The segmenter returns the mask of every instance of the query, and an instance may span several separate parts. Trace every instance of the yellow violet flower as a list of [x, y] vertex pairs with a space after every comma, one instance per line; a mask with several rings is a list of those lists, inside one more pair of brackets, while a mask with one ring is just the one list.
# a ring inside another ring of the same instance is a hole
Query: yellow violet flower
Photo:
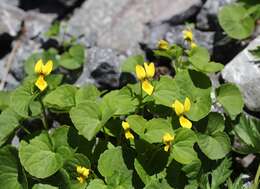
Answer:
[[76, 166], [76, 170], [79, 175], [77, 178], [78, 181], [82, 184], [86, 179], [89, 175], [90, 173], [90, 169], [88, 169], [83, 166]]
[[191, 29], [187, 29], [183, 31], [183, 36], [184, 40], [191, 41], [193, 41], [193, 34]]
[[144, 65], [144, 67], [140, 65], [136, 65], [136, 75], [138, 79], [139, 80], [141, 81], [142, 89], [149, 95], [151, 95], [154, 89], [154, 87], [150, 84], [149, 79], [153, 78], [155, 74], [155, 68], [154, 63], [151, 63], [149, 64], [145, 62]]
[[195, 42], [191, 42], [190, 46], [191, 44], [191, 48], [193, 48], [197, 47], [197, 44]]
[[168, 152], [171, 146], [173, 139], [174, 141], [175, 136], [172, 135], [168, 133], [166, 133], [165, 135], [164, 133], [163, 140], [164, 145], [165, 143], [164, 150], [164, 151]]
[[159, 40], [158, 43], [158, 45], [157, 45], [159, 49], [166, 50], [170, 49], [169, 48], [169, 43], [167, 41], [163, 40]]
[[44, 78], [46, 76], [50, 74], [53, 68], [53, 63], [50, 59], [44, 66], [44, 64], [42, 60], [41, 58], [40, 60], [38, 60], [34, 67], [35, 73], [37, 73], [39, 76], [36, 82], [35, 81], [35, 85], [41, 90], [39, 91], [44, 91], [48, 85]]
[[134, 135], [130, 132], [130, 126], [128, 122], [124, 121], [122, 122], [122, 126], [124, 130], [125, 134], [125, 138], [128, 139], [134, 139]]
[[172, 108], [174, 108], [176, 113], [179, 117], [179, 121], [181, 126], [185, 128], [189, 128], [189, 130], [192, 126], [192, 124], [186, 117], [185, 119], [184, 114], [190, 111], [191, 103], [189, 98], [187, 97], [186, 97], [183, 105], [180, 101], [176, 100], [175, 101], [172, 105]]

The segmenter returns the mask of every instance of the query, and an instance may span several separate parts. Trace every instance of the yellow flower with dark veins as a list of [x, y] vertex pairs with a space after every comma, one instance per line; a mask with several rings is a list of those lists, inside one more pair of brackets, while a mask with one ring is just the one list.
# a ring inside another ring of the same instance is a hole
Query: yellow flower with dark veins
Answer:
[[170, 49], [169, 48], [169, 43], [167, 41], [163, 40], [159, 40], [158, 43], [158, 45], [157, 45], [159, 49], [166, 50]]
[[193, 34], [191, 29], [187, 29], [183, 31], [183, 36], [184, 40], [191, 41], [193, 41]]
[[53, 68], [53, 63], [50, 59], [44, 66], [44, 64], [42, 60], [41, 58], [40, 61], [39, 59], [35, 65], [34, 69], [36, 74], [40, 75], [39, 76], [36, 82], [35, 81], [35, 85], [41, 90], [39, 91], [44, 91], [47, 87], [48, 85], [46, 81], [45, 80], [45, 76], [46, 76], [50, 74]]
[[172, 108], [174, 108], [176, 113], [179, 117], [179, 121], [181, 126], [185, 128], [189, 128], [189, 130], [192, 126], [191, 120], [190, 122], [184, 115], [186, 115], [184, 114], [190, 111], [191, 103], [189, 98], [187, 97], [186, 97], [183, 105], [180, 101], [176, 100], [175, 101], [172, 105]]
[[85, 168], [87, 167], [81, 166], [76, 166], [76, 170], [79, 176], [78, 175], [77, 179], [81, 184], [86, 180], [86, 177], [87, 179], [90, 173], [90, 169]]
[[155, 74], [155, 68], [154, 63], [151, 63], [149, 64], [145, 62], [144, 65], [144, 67], [140, 65], [136, 65], [136, 75], [138, 79], [139, 80], [141, 81], [142, 89], [149, 95], [151, 95], [153, 92], [154, 88], [150, 82], [149, 83], [149, 79], [153, 78]]
[[130, 132], [130, 126], [128, 122], [124, 121], [122, 122], [122, 126], [124, 130], [125, 134], [125, 138], [128, 139], [134, 139], [134, 135]]
[[163, 138], [163, 142], [165, 145], [164, 147], [164, 151], [168, 152], [172, 144], [172, 142], [174, 139], [176, 137], [168, 133], [166, 133], [167, 134], [164, 134]]

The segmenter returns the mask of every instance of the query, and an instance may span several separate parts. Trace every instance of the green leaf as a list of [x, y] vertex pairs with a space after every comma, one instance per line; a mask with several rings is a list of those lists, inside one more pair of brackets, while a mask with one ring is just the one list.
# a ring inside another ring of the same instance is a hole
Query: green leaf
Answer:
[[97, 99], [100, 95], [100, 91], [93, 85], [92, 84], [88, 84], [88, 85], [81, 87], [76, 93], [75, 97], [76, 103], [77, 105], [81, 103], [84, 103], [85, 101], [94, 100], [94, 101], [97, 100]]
[[71, 47], [70, 47], [69, 51], [61, 55], [61, 58], [59, 62], [60, 65], [67, 69], [72, 70], [80, 68], [83, 64], [85, 60], [85, 51], [83, 46], [81, 45], [75, 45]]
[[224, 131], [225, 126], [224, 121], [224, 119], [222, 115], [218, 113], [214, 112], [211, 112], [208, 117], [208, 122], [206, 130], [206, 134], [210, 135], [215, 134], [215, 133]]
[[230, 140], [227, 134], [223, 132], [218, 132], [211, 135], [201, 134], [198, 133], [198, 144], [202, 152], [209, 158], [213, 160], [220, 159], [224, 157], [230, 152], [231, 148]]
[[235, 150], [239, 152], [240, 153], [246, 154], [253, 153], [260, 153], [260, 121], [249, 117], [247, 117], [243, 114], [240, 118], [238, 123], [234, 128], [235, 135], [238, 136], [240, 144], [240, 146], [235, 146]]
[[128, 116], [126, 120], [129, 124], [131, 129], [136, 133], [141, 136], [143, 136], [143, 135], [145, 131], [147, 121], [141, 116], [137, 115], [131, 115], [129, 116]]
[[84, 101], [86, 102], [82, 103], [71, 109], [70, 114], [71, 119], [74, 125], [79, 132], [79, 134], [84, 136], [87, 140], [92, 140], [93, 138], [100, 130], [111, 117], [114, 113], [109, 113], [109, 109], [106, 109], [108, 110], [102, 112], [100, 107], [100, 103], [98, 103], [94, 101]]
[[107, 187], [101, 179], [93, 179], [95, 180], [91, 180], [87, 188], [88, 189], [107, 189]]
[[48, 88], [51, 90], [55, 89], [61, 84], [63, 77], [63, 75], [61, 74], [50, 74], [52, 75], [48, 75], [46, 78], [46, 82], [48, 83]]
[[9, 108], [8, 108], [1, 113], [0, 118], [0, 146], [4, 143], [5, 143], [8, 138], [14, 131], [19, 125], [19, 121], [17, 117], [17, 115], [14, 111]]
[[112, 176], [106, 178], [108, 186], [108, 188], [115, 189], [113, 188], [120, 189], [134, 189], [134, 187], [132, 185], [132, 171], [123, 172], [120, 170], [116, 170], [113, 174]]
[[16, 149], [10, 146], [6, 146], [0, 149], [0, 180], [1, 188], [6, 189], [23, 189], [23, 188], [22, 184], [18, 181], [18, 177], [20, 177], [20, 175], [18, 175], [18, 172], [20, 165]]
[[11, 94], [10, 101], [10, 107], [19, 115], [26, 118], [27, 117], [29, 116], [29, 106], [33, 99], [35, 98], [36, 94], [35, 95], [33, 91], [34, 86], [32, 83], [28, 82], [26, 83], [25, 83], [19, 87]]
[[36, 177], [39, 178], [44, 178], [48, 177], [52, 175], [60, 169], [63, 165], [64, 158], [66, 158], [67, 152], [64, 155], [64, 152], [65, 146], [59, 146], [55, 147], [51, 139], [51, 137], [47, 132], [43, 132], [38, 136], [37, 136], [29, 141], [29, 143], [25, 142], [26, 141], [21, 141], [19, 149], [19, 156], [22, 164], [26, 171], [30, 173], [31, 175]]
[[140, 178], [145, 185], [146, 185], [152, 181], [152, 177], [147, 173], [141, 164], [138, 160], [139, 159], [135, 159], [134, 162], [134, 166], [137, 173]]
[[175, 134], [172, 128], [171, 122], [168, 120], [167, 120], [160, 118], [155, 119], [155, 118], [153, 119], [148, 121], [146, 125], [145, 124], [146, 128], [145, 129], [146, 131], [142, 138], [150, 143], [161, 143], [163, 138], [164, 134], [168, 133], [172, 135], [176, 135]]
[[172, 189], [172, 188], [167, 182], [165, 179], [160, 180], [162, 181], [156, 180], [155, 180], [147, 185], [146, 185], [144, 189]]
[[134, 72], [135, 74], [135, 69], [136, 65], [143, 65], [144, 61], [144, 59], [143, 55], [135, 55], [137, 56], [132, 56], [127, 58], [123, 63], [121, 68], [122, 72]]
[[196, 179], [197, 177], [200, 173], [202, 163], [201, 163], [200, 159], [197, 159], [191, 162], [191, 163], [186, 165], [182, 167], [182, 169], [186, 174], [186, 176], [190, 179]]
[[57, 21], [56, 20], [45, 34], [45, 36], [49, 38], [53, 37], [57, 37], [59, 35], [60, 31], [60, 22]]
[[220, 64], [221, 63], [210, 62], [210, 57], [207, 49], [203, 47], [197, 47], [192, 49], [189, 55], [189, 60], [194, 67], [200, 71], [207, 73], [214, 73], [220, 71], [224, 68], [224, 65]]
[[248, 37], [253, 33], [254, 29], [254, 20], [247, 12], [247, 11], [242, 5], [238, 4], [230, 4], [232, 5], [227, 5], [222, 8], [218, 14], [218, 19], [221, 26], [228, 35], [233, 38], [238, 39], [244, 39]]
[[225, 110], [231, 117], [233, 119], [239, 114], [242, 112], [244, 104], [242, 95], [236, 85], [232, 84], [223, 84], [216, 90], [217, 98], [218, 102], [222, 105]]
[[220, 185], [226, 181], [231, 174], [233, 172], [230, 170], [231, 166], [232, 163], [230, 159], [225, 158], [221, 163], [216, 169], [212, 171], [211, 176], [212, 177], [211, 184], [211, 189], [218, 189]]
[[61, 111], [68, 111], [73, 107], [75, 106], [75, 95], [77, 90], [74, 86], [67, 84], [60, 86], [46, 95], [43, 101], [46, 107]]
[[244, 182], [242, 176], [240, 175], [234, 182], [233, 184], [230, 178], [227, 182], [228, 188], [229, 189], [247, 189], [247, 188], [244, 184]]
[[0, 91], [0, 111], [1, 111], [8, 107], [9, 106], [10, 98], [11, 93], [6, 91]]
[[167, 76], [163, 76], [157, 84], [155, 88], [155, 91], [153, 95], [156, 104], [161, 104], [172, 108], [172, 105], [175, 100], [179, 100], [183, 103], [187, 96], [191, 101], [191, 109], [187, 114], [188, 118], [194, 121], [197, 121], [207, 116], [210, 111], [211, 107], [211, 102], [210, 93], [211, 89], [210, 82], [209, 78], [205, 75], [199, 72], [193, 71], [182, 70], [177, 73], [174, 79]]
[[101, 107], [102, 111], [108, 108], [114, 112], [113, 115], [126, 115], [130, 113], [134, 112], [137, 107], [139, 103], [137, 99], [138, 98], [133, 97], [130, 89], [126, 87], [125, 87], [120, 90], [115, 90], [110, 92], [103, 97], [102, 105]]
[[52, 185], [42, 184], [35, 184], [32, 189], [58, 189], [58, 187], [50, 186]]
[[182, 164], [188, 164], [197, 159], [198, 158], [196, 153], [193, 148], [194, 143], [196, 142], [197, 138], [195, 134], [192, 130], [184, 128], [180, 128], [176, 130], [176, 133], [171, 152], [171, 158], [173, 158], [178, 162]]
[[[121, 147], [118, 147], [110, 149], [106, 150], [103, 154], [102, 153], [98, 161], [98, 169], [102, 176], [107, 177], [111, 177], [117, 171], [121, 171], [119, 172], [125, 173], [129, 172], [126, 165], [125, 165], [122, 153], [122, 151]], [[131, 179], [131, 176], [130, 177]]]

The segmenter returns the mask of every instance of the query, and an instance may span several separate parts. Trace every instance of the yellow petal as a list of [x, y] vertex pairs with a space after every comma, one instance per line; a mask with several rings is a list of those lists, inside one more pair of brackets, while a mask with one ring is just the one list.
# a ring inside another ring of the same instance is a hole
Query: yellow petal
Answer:
[[82, 175], [86, 178], [89, 176], [90, 170], [84, 167], [84, 169], [82, 173]]
[[47, 83], [44, 79], [44, 76], [40, 75], [35, 83], [35, 85], [41, 90], [39, 91], [44, 91], [46, 88], [48, 84]]
[[184, 40], [193, 41], [193, 34], [191, 30], [184, 30], [183, 32], [183, 36]]
[[176, 113], [178, 116], [184, 113], [184, 107], [182, 103], [180, 101], [176, 100], [175, 100], [174, 104], [174, 108]]
[[42, 72], [43, 62], [41, 58], [40, 61], [39, 59], [35, 65], [34, 69], [37, 74], [41, 74]]
[[128, 139], [134, 139], [134, 136], [129, 130], [125, 132], [125, 138]]
[[189, 98], [187, 96], [185, 99], [184, 106], [184, 110], [185, 112], [189, 112], [190, 111], [191, 103]]
[[146, 73], [146, 77], [150, 78], [154, 77], [155, 73], [155, 68], [154, 63], [150, 63], [149, 65], [146, 63], [144, 63], [144, 65]]
[[149, 82], [150, 81], [144, 80], [142, 83], [142, 88], [148, 95], [152, 95], [154, 88]]
[[164, 146], [164, 151], [168, 152], [169, 151], [170, 145], [168, 144]]
[[122, 125], [123, 129], [126, 130], [130, 128], [130, 126], [128, 122], [124, 121], [123, 120]]
[[163, 40], [159, 40], [158, 45], [159, 50], [160, 49], [167, 50], [169, 49], [169, 43], [167, 41]]
[[191, 48], [196, 48], [197, 46], [197, 45], [195, 42], [191, 42]]
[[168, 133], [166, 133], [165, 135], [164, 133], [163, 139], [163, 143], [165, 143], [165, 144], [170, 142], [174, 140], [174, 136]]
[[84, 178], [82, 176], [78, 176], [80, 177], [77, 177], [77, 179], [81, 185], [84, 181]]
[[146, 73], [144, 68], [140, 65], [136, 65], [136, 75], [139, 80], [143, 80], [146, 76]]
[[46, 64], [47, 65], [43, 65], [42, 68], [42, 74], [46, 75], [44, 76], [49, 75], [53, 68], [53, 61], [49, 60]]
[[192, 123], [186, 118], [183, 116], [182, 115], [179, 119], [180, 123], [181, 126], [185, 128], [189, 128], [189, 130], [192, 126]]
[[84, 170], [84, 167], [80, 166], [78, 166], [77, 165], [76, 170], [78, 174], [82, 174]]

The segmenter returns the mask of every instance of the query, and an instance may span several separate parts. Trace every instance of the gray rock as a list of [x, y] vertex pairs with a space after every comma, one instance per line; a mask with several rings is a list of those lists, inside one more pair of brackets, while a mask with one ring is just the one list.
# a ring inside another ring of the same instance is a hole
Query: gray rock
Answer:
[[9, 5], [18, 7], [19, 5], [19, 0], [1, 0], [1, 2], [2, 2]]
[[21, 24], [23, 20], [25, 23], [25, 27], [26, 33], [30, 39], [41, 33], [46, 31], [49, 28], [52, 21], [57, 16], [54, 14], [43, 14], [33, 11], [25, 12], [17, 7], [1, 2], [0, 5], [0, 34], [7, 33], [12, 36], [17, 36], [18, 33], [21, 29]]
[[259, 98], [260, 94], [260, 71], [259, 64], [257, 64], [257, 61], [260, 61], [256, 59], [252, 56], [248, 50], [250, 50], [256, 48], [260, 43], [260, 35], [259, 37], [252, 41], [245, 49], [226, 65], [222, 73], [223, 78], [227, 81], [230, 82], [237, 84], [244, 97], [245, 104], [249, 110], [254, 111], [260, 111], [260, 102]]
[[[16, 87], [19, 83], [25, 76], [24, 67], [24, 62], [32, 53], [37, 52], [38, 52], [40, 48], [40, 44], [35, 42], [35, 41], [26, 39], [28, 40], [26, 40], [22, 41], [20, 46], [15, 53], [12, 61], [8, 76], [6, 80], [7, 83], [5, 84], [8, 85], [4, 88], [12, 89]], [[5, 66], [9, 58], [10, 54], [9, 54], [4, 57], [4, 58], [0, 60], [0, 80], [2, 80], [6, 72], [6, 66]]]
[[85, 34], [87, 36], [93, 33], [97, 33], [97, 46], [116, 49], [122, 51], [126, 51], [130, 49], [133, 53], [139, 52], [138, 49], [138, 43], [142, 41], [144, 34], [144, 28], [146, 23], [155, 22], [159, 22], [170, 19], [174, 16], [188, 10], [190, 7], [201, 3], [201, 0], [160, 0], [162, 1], [154, 0], [122, 0], [118, 1], [104, 0], [88, 0], [83, 5], [71, 18], [68, 23], [68, 32], [75, 35]]
[[37, 36], [42, 35], [41, 37], [43, 37], [43, 34], [48, 30], [51, 25], [52, 21], [56, 18], [57, 15], [53, 14], [44, 14], [33, 11], [29, 11], [28, 13], [27, 11], [23, 19], [23, 20], [25, 23], [25, 33], [28, 38], [33, 38]]
[[[148, 45], [148, 47], [152, 49], [156, 48], [157, 44], [157, 42], [161, 39], [165, 39], [171, 44], [184, 44], [183, 36], [182, 31], [186, 29], [187, 28], [185, 25], [171, 26], [169, 24], [165, 23], [164, 24], [154, 25], [150, 26], [149, 30], [148, 27], [146, 30], [144, 43]], [[215, 32], [204, 32], [194, 29], [193, 28], [194, 40], [195, 42], [200, 45], [206, 47], [212, 54], [213, 48], [214, 38]]]
[[217, 14], [221, 7], [222, 7], [233, 2], [235, 2], [235, 0], [207, 0], [205, 4], [203, 6], [201, 10], [197, 16], [196, 21], [196, 26], [200, 29], [206, 30], [213, 29], [218, 25], [217, 22]]
[[93, 83], [97, 85], [98, 87], [103, 88], [115, 88], [119, 87], [120, 75], [120, 65], [125, 56], [121, 55], [120, 54], [120, 53], [115, 50], [107, 48], [105, 48], [93, 47], [87, 51], [87, 60], [84, 66], [82, 75], [79, 78], [76, 83], [76, 85], [81, 86], [85, 84], [86, 83]]
[[58, 1], [68, 7], [74, 6], [75, 4], [78, 0], [58, 0]]
[[[211, 54], [213, 50], [214, 37], [215, 33], [216, 32], [203, 32], [196, 29], [193, 29], [194, 41], [195, 43], [208, 49]], [[184, 25], [181, 25], [177, 26], [171, 27], [170, 31], [165, 34], [165, 39], [171, 44], [182, 44], [184, 43], [182, 31], [186, 29], [187, 27]]]
[[0, 34], [7, 33], [12, 36], [16, 36], [19, 31], [20, 31], [21, 23], [25, 15], [25, 12], [22, 10], [18, 8], [8, 4], [1, 2], [0, 5]]

